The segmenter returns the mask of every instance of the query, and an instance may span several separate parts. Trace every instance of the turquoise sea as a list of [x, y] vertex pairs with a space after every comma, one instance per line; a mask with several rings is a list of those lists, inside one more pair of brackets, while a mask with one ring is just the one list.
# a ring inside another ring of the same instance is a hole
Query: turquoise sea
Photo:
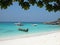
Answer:
[[[8, 37], [11, 36], [9, 37], [19, 35], [19, 36], [22, 35], [32, 34], [36, 33], [47, 32], [60, 30], [60, 26], [58, 25], [50, 25], [37, 22], [32, 22], [34, 23], [30, 22], [25, 22], [21, 23], [24, 25], [22, 26], [18, 26], [11, 22], [7, 22], [3, 23], [4, 22], [0, 23], [0, 38]], [[25, 29], [28, 28], [29, 31], [27, 32], [20, 31], [17, 29], [21, 28]], [[33, 26], [32, 24], [37, 24], [37, 26]]]

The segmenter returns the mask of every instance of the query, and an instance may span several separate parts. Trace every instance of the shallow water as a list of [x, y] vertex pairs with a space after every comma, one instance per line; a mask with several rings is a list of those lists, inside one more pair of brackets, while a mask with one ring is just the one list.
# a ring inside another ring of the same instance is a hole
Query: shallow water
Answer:
[[[0, 38], [9, 37], [9, 36], [12, 37], [10, 36], [23, 35], [32, 34], [36, 33], [47, 32], [53, 31], [60, 30], [60, 26], [56, 25], [50, 25], [39, 23], [34, 22], [34, 23], [31, 22], [27, 23], [28, 22], [22, 23], [24, 26], [18, 26], [13, 23], [9, 23], [5, 22], [6, 23], [0, 23]], [[18, 30], [19, 28], [26, 29], [28, 28], [29, 31], [27, 32], [20, 31]], [[37, 26], [34, 26], [31, 24], [37, 24]]]

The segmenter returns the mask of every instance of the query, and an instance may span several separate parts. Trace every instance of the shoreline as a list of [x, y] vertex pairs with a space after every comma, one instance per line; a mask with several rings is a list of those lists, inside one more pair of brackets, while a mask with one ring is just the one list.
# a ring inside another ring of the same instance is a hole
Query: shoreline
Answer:
[[52, 32], [48, 34], [47, 33], [43, 35], [44, 34], [41, 35], [39, 35], [35, 36], [37, 35], [29, 37], [19, 38], [8, 40], [0, 41], [0, 45], [60, 45], [60, 31], [54, 31], [56, 32]]
[[55, 31], [43, 32], [30, 34], [20, 35], [20, 36], [18, 35], [11, 37], [6, 38], [8, 37], [5, 38], [0, 38], [0, 42], [1, 41], [13, 40], [18, 39], [27, 38], [39, 36], [47, 35], [52, 34], [58, 32], [60, 32], [60, 30], [55, 30]]

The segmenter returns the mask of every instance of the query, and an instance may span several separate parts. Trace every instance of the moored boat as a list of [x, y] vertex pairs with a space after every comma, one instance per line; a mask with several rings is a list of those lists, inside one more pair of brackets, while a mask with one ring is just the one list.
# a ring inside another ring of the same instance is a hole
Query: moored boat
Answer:
[[18, 26], [23, 26], [23, 24], [21, 23], [14, 23]]

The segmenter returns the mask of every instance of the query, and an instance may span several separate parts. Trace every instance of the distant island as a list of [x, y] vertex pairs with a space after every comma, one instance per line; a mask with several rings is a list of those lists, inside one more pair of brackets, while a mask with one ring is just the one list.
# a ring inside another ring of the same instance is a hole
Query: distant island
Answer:
[[49, 24], [56, 25], [60, 25], [60, 18], [55, 21], [51, 22], [45, 22], [45, 24]]

